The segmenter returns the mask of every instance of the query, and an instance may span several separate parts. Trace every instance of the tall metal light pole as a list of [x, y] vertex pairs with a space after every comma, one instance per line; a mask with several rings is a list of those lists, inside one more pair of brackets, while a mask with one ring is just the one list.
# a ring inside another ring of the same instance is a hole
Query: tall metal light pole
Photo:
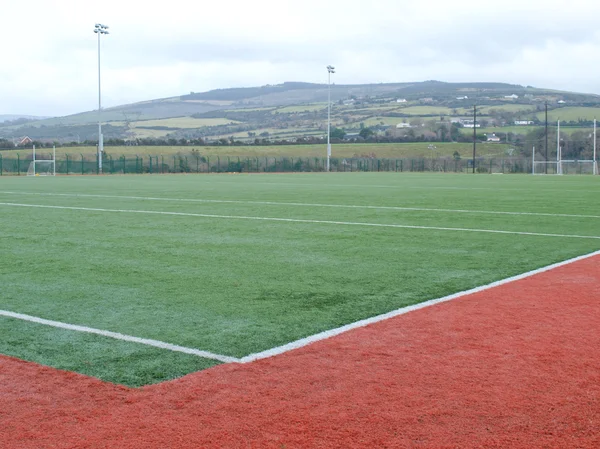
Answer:
[[593, 138], [594, 139], [593, 146], [593, 161], [594, 159], [593, 168], [593, 173], [594, 175], [598, 175], [598, 168], [597, 153], [597, 149], [596, 128], [596, 119], [594, 119], [594, 123]]
[[548, 122], [548, 103], [546, 100], [545, 105], [545, 162], [546, 160], [545, 169], [545, 174], [548, 174]]
[[100, 48], [100, 36], [103, 34], [109, 34], [108, 30], [108, 26], [102, 24], [96, 23], [94, 30], [98, 37], [98, 100], [99, 104], [98, 111], [99, 115], [98, 120], [98, 164], [98, 173], [101, 174], [102, 173], [103, 139], [101, 123], [101, 74], [100, 69], [101, 65]]
[[330, 65], [327, 66], [328, 74], [328, 116], [327, 139], [327, 156], [326, 171], [329, 172], [330, 170], [331, 144], [330, 142], [331, 118], [331, 74], [335, 72], [335, 68]]
[[477, 121], [476, 104], [474, 104], [473, 111], [473, 130], [474, 128], [473, 135], [473, 154], [472, 169], [472, 173], [475, 174], [476, 149], [476, 131]]

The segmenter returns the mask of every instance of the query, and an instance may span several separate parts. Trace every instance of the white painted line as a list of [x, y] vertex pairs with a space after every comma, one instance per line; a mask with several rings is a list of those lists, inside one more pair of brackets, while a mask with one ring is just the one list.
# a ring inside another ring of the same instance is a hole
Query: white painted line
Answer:
[[236, 358], [191, 348], [184, 347], [155, 340], [136, 337], [114, 332], [60, 322], [8, 311], [0, 310], [0, 316], [12, 318], [63, 329], [81, 332], [98, 335], [123, 341], [131, 342], [154, 347], [167, 350], [189, 354], [204, 358], [211, 359], [227, 363], [240, 362]]
[[445, 231], [486, 233], [516, 235], [565, 238], [588, 239], [596, 239], [600, 240], [600, 236], [542, 233], [483, 229], [465, 228], [438, 227], [410, 225], [389, 224], [362, 222], [350, 222], [323, 220], [300, 219], [267, 217], [247, 216], [222, 215], [176, 212], [121, 209], [90, 208], [84, 207], [62, 206], [30, 204], [0, 202], [0, 206], [71, 210], [98, 212], [145, 214], [176, 216], [210, 218], [285, 222], [319, 224], [329, 224], [349, 226], [359, 226], [389, 228]]
[[[418, 186], [402, 184], [397, 185], [351, 184], [337, 184], [325, 183], [321, 184], [309, 183], [275, 182], [253, 182], [252, 185], [272, 185], [302, 187], [316, 187], [321, 188], [338, 187], [345, 188], [349, 187], [370, 188], [431, 190], [463, 190], [472, 191], [476, 190], [487, 191], [510, 191], [521, 192], [533, 190], [539, 191], [538, 186], [539, 182], [536, 182], [536, 189], [532, 189], [524, 187], [515, 188], [493, 187], [469, 187], [447, 186]], [[573, 189], [561, 189], [543, 188], [544, 193], [555, 191], [558, 192], [570, 192], [581, 193], [581, 190]], [[249, 173], [248, 176], [276, 176], [276, 174], [264, 173]], [[217, 181], [210, 179], [210, 184], [216, 183], [233, 185], [236, 183], [221, 180]], [[335, 173], [330, 173], [329, 175], [335, 176]], [[338, 174], [343, 176], [343, 173]], [[319, 173], [313, 174], [318, 175]]]
[[0, 316], [17, 319], [64, 329], [98, 335], [119, 340], [126, 341], [215, 360], [225, 363], [248, 363], [258, 360], [271, 357], [303, 347], [318, 341], [325, 340], [349, 331], [434, 305], [483, 291], [522, 279], [582, 260], [599, 255], [599, 250], [589, 254], [580, 256], [498, 281], [482, 286], [436, 299], [405, 307], [383, 314], [346, 325], [338, 328], [332, 329], [277, 347], [257, 353], [238, 358], [180, 346], [156, 340], [141, 338], [114, 332], [60, 322], [8, 311], [0, 310]]
[[318, 341], [325, 340], [357, 328], [363, 327], [401, 315], [437, 304], [449, 301], [526, 278], [566, 265], [595, 256], [600, 255], [600, 250], [592, 253], [567, 260], [498, 281], [489, 284], [428, 301], [402, 308], [380, 315], [352, 323], [338, 328], [325, 331], [281, 346], [257, 353], [251, 354], [240, 359], [240, 363], [247, 363], [262, 359], [272, 357], [293, 350], [303, 347]]
[[326, 204], [314, 203], [280, 202], [268, 201], [219, 200], [213, 199], [191, 199], [156, 197], [126, 196], [118, 195], [78, 194], [26, 192], [6, 191], [0, 191], [0, 194], [23, 195], [70, 197], [118, 199], [125, 199], [149, 201], [157, 201], [178, 202], [201, 203], [243, 204], [289, 206], [310, 207], [337, 208], [362, 209], [384, 210], [437, 212], [506, 215], [542, 216], [574, 218], [591, 218], [600, 219], [600, 215], [586, 215], [551, 213], [520, 212], [510, 211], [493, 211], [458, 209], [426, 208], [418, 207], [385, 206], [363, 205]]

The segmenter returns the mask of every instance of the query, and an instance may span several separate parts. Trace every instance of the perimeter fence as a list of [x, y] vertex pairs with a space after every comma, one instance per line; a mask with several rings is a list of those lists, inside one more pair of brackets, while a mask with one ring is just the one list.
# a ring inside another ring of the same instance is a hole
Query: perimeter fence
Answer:
[[[228, 156], [205, 156], [177, 154], [178, 155], [136, 156], [120, 156], [104, 155], [102, 170], [103, 174], [154, 174], [177, 173], [263, 173], [322, 172], [326, 171], [326, 158], [304, 157], [250, 157]], [[438, 172], [465, 173], [474, 171], [478, 173], [532, 173], [532, 159], [520, 158], [479, 158], [474, 161], [470, 159], [437, 158], [330, 158], [330, 170], [334, 172]], [[89, 175], [100, 173], [97, 157], [82, 154], [76, 155], [65, 154], [56, 156], [56, 174], [67, 175]], [[26, 175], [31, 161], [31, 157], [5, 155], [0, 155], [0, 175]], [[38, 153], [37, 160], [50, 159], [51, 155]]]

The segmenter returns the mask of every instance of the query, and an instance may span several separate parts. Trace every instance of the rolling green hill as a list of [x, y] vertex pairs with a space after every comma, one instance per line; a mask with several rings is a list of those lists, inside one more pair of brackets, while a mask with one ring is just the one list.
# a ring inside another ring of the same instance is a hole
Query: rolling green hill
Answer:
[[[17, 124], [13, 123], [0, 124], [0, 138], [8, 142], [26, 135], [39, 142], [56, 143], [85, 142], [94, 145], [98, 138], [97, 121], [102, 120], [105, 140], [146, 144], [151, 140], [161, 139], [168, 145], [201, 139], [207, 142], [258, 142], [322, 138], [326, 135], [328, 85], [287, 81], [277, 85], [221, 89], [147, 101], [95, 111]], [[331, 118], [333, 127], [342, 129], [346, 136], [357, 136], [364, 127], [372, 128], [374, 137], [379, 138], [414, 141], [448, 141], [440, 133], [440, 127], [450, 128], [452, 122], [469, 120], [476, 102], [482, 127], [504, 133], [528, 132], [534, 128], [514, 127], [514, 120], [533, 120], [538, 127], [544, 118], [544, 105], [548, 102], [551, 120], [561, 119], [566, 121], [591, 120], [600, 113], [600, 96], [535, 88], [502, 83], [448, 83], [437, 81], [351, 85], [331, 85]], [[590, 123], [579, 123], [584, 128]]]

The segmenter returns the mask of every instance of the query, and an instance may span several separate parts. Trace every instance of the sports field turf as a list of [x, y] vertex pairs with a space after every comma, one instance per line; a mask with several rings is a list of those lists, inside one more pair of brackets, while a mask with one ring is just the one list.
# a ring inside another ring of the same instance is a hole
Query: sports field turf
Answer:
[[[556, 177], [372, 173], [335, 174], [110, 176], [104, 177], [0, 177], [0, 289], [0, 310], [99, 329], [239, 358], [410, 304], [450, 294], [600, 249], [600, 177], [587, 176]], [[221, 363], [215, 360], [0, 316], [0, 353], [135, 386], [161, 381]]]

